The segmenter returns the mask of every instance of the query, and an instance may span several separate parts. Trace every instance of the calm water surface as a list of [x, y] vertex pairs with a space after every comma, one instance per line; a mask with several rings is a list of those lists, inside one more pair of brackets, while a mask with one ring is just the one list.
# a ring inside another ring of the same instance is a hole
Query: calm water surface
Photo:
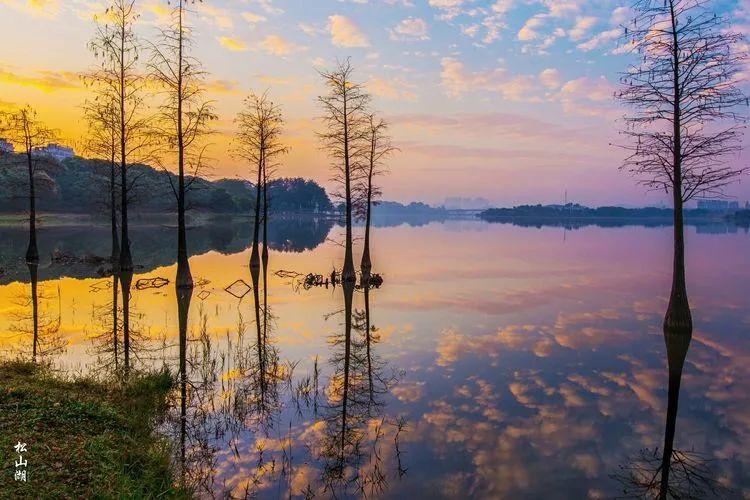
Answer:
[[[250, 223], [242, 222], [190, 231], [191, 267], [199, 286], [179, 307], [173, 284], [153, 289], [142, 279], [175, 277], [172, 229], [136, 227], [133, 233], [134, 261], [143, 265], [136, 272], [130, 301], [134, 367], [167, 365], [175, 374], [184, 366], [186, 381], [175, 393], [174, 413], [162, 428], [175, 441], [176, 463], [202, 496], [448, 498], [610, 498], [639, 491], [631, 483], [659, 470], [652, 453], [662, 447], [667, 416], [668, 352], [661, 326], [671, 281], [671, 227], [586, 227], [571, 231], [464, 220], [374, 228], [373, 267], [385, 280], [380, 288], [354, 290], [348, 329], [346, 291], [340, 286], [302, 286], [307, 273], [327, 275], [342, 262], [341, 229], [324, 220], [285, 220], [272, 223], [265, 321], [261, 302], [259, 343], [249, 258]], [[681, 379], [675, 445], [705, 485], [702, 496], [750, 499], [750, 236], [743, 230], [725, 233], [687, 227], [687, 272], [695, 329], [690, 345], [669, 345], [673, 363], [688, 348]], [[47, 255], [38, 269], [39, 349], [64, 371], [103, 372], [113, 367], [113, 315], [121, 342], [121, 303], [113, 308], [113, 279], [96, 275], [99, 266], [72, 261], [71, 256], [108, 253], [107, 228], [45, 228], [40, 231], [40, 253]], [[5, 229], [0, 239], [4, 270], [0, 283], [0, 344], [4, 355], [29, 355], [32, 339], [30, 270], [15, 257], [25, 253], [25, 232]], [[180, 311], [187, 312], [184, 341], [180, 342]]]

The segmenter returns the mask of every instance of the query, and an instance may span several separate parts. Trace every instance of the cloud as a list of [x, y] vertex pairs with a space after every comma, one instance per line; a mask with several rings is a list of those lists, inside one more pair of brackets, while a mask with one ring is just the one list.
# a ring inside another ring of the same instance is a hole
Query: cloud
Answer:
[[611, 15], [610, 22], [614, 25], [619, 25], [624, 24], [629, 21], [632, 15], [630, 8], [622, 6], [614, 9]]
[[613, 29], [602, 32], [596, 35], [587, 41], [577, 45], [577, 48], [585, 52], [593, 50], [611, 41], [616, 40], [622, 35], [622, 30], [619, 28], [613, 28]]
[[200, 3], [200, 11], [203, 19], [217, 27], [219, 29], [224, 31], [232, 29], [234, 26], [233, 18], [234, 14], [225, 9], [218, 8], [208, 3]]
[[407, 82], [400, 78], [392, 78], [386, 79], [375, 77], [368, 82], [367, 87], [372, 93], [380, 97], [392, 100], [402, 100], [413, 101], [417, 99], [417, 95], [413, 91], [415, 87]]
[[423, 19], [417, 18], [407, 18], [398, 23], [395, 27], [390, 30], [390, 36], [391, 40], [410, 41], [422, 41], [429, 40], [427, 23]]
[[278, 7], [273, 4], [273, 0], [249, 0], [251, 1], [259, 6], [261, 10], [268, 14], [275, 15], [283, 14], [284, 10]]
[[36, 71], [31, 74], [22, 74], [15, 72], [14, 68], [0, 66], [0, 83], [17, 85], [35, 88], [47, 93], [59, 90], [75, 90], [82, 87], [79, 75], [73, 72], [65, 71], [41, 70]]
[[576, 41], [580, 40], [585, 37], [588, 33], [597, 23], [597, 18], [592, 16], [586, 16], [582, 17], [577, 17], [574, 27], [569, 30], [568, 34], [572, 41]]
[[523, 41], [530, 41], [538, 39], [541, 35], [538, 31], [538, 28], [542, 27], [544, 23], [542, 16], [537, 15], [532, 17], [527, 20], [519, 31], [517, 35], [518, 40]]
[[268, 86], [275, 86], [288, 85], [294, 82], [294, 80], [289, 78], [283, 78], [272, 76], [266, 75], [262, 75], [258, 77], [261, 82]]
[[265, 52], [275, 55], [287, 55], [299, 51], [306, 50], [306, 47], [297, 45], [277, 35], [267, 35], [261, 43], [261, 46]]
[[603, 75], [598, 78], [583, 77], [569, 81], [564, 84], [555, 98], [561, 103], [565, 112], [590, 116], [607, 116], [611, 117], [618, 112], [613, 102], [615, 87]]
[[247, 44], [243, 41], [237, 38], [233, 38], [225, 36], [220, 36], [218, 40], [221, 46], [231, 51], [245, 51], [249, 50]]
[[206, 87], [209, 92], [225, 94], [234, 94], [239, 93], [238, 82], [233, 80], [227, 80], [217, 79], [215, 80], [211, 80], [207, 82]]
[[437, 9], [441, 12], [438, 17], [443, 20], [450, 20], [462, 13], [461, 8], [468, 0], [429, 0], [428, 2], [429, 6]]
[[549, 16], [554, 17], [564, 17], [572, 15], [580, 11], [581, 9], [581, 5], [587, 0], [542, 0], [542, 2], [548, 9]]
[[164, 22], [169, 20], [171, 16], [172, 10], [167, 3], [154, 0], [151, 0], [139, 6], [143, 12], [147, 12], [151, 14], [157, 18], [160, 22]]
[[498, 92], [507, 100], [519, 101], [529, 98], [534, 89], [535, 79], [528, 75], [509, 75], [505, 68], [497, 68], [492, 70], [480, 72], [468, 72], [463, 63], [453, 57], [446, 57], [441, 60], [442, 69], [441, 76], [443, 85], [450, 96], [457, 97], [465, 93], [480, 90]]
[[242, 18], [249, 23], [254, 25], [255, 24], [266, 21], [267, 19], [265, 16], [258, 14], [252, 12], [246, 11], [241, 13]]
[[464, 93], [472, 90], [476, 88], [486, 88], [494, 80], [499, 79], [505, 75], [505, 71], [501, 69], [497, 69], [490, 73], [478, 74], [468, 74], [463, 63], [456, 59], [451, 57], [446, 57], [441, 60], [442, 71], [441, 74], [442, 84], [446, 89], [447, 93], [452, 96], [459, 96]]
[[[519, 145], [525, 142], [550, 144], [552, 142], [565, 145], [567, 150], [586, 147], [591, 141], [592, 129], [587, 127], [576, 128], [539, 120], [525, 114], [491, 112], [485, 113], [439, 115], [427, 114], [407, 114], [391, 116], [390, 121], [395, 125], [426, 131], [432, 136], [440, 135], [454, 137], [466, 136], [472, 138], [491, 136], [495, 142], [505, 141], [510, 144]], [[472, 276], [468, 270], [462, 270], [462, 275], [468, 278]], [[528, 278], [529, 276], [520, 272], [511, 276]], [[507, 273], [496, 277], [508, 277]]]
[[300, 22], [297, 26], [303, 33], [309, 36], [314, 37], [324, 33], [327, 31], [324, 29], [322, 29], [310, 23]]
[[0, 6], [4, 5], [21, 12], [37, 17], [52, 18], [56, 16], [59, 12], [61, 3], [60, 0], [0, 0]]
[[552, 89], [559, 88], [561, 84], [561, 78], [559, 70], [554, 68], [548, 68], [540, 72], [539, 79], [543, 86]]
[[329, 16], [329, 30], [333, 45], [346, 48], [356, 48], [367, 47], [370, 45], [368, 39], [354, 22], [345, 16], [336, 14]]
[[491, 7], [492, 11], [498, 14], [505, 14], [511, 10], [515, 6], [516, 0], [497, 0]]

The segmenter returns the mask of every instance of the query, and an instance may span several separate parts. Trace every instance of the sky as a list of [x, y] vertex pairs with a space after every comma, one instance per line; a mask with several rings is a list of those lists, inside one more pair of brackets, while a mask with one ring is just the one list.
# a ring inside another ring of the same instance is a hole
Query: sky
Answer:
[[[350, 57], [358, 78], [373, 94], [373, 108], [389, 122], [392, 138], [399, 151], [389, 161], [390, 174], [381, 180], [385, 200], [442, 203], [447, 196], [484, 197], [500, 207], [524, 203], [559, 203], [565, 199], [591, 205], [644, 205], [670, 202], [663, 193], [647, 193], [630, 175], [618, 169], [626, 153], [617, 147], [624, 110], [613, 99], [619, 76], [634, 59], [619, 47], [620, 25], [630, 18], [626, 0], [204, 0], [187, 19], [194, 26], [194, 53], [208, 73], [207, 86], [219, 116], [208, 152], [211, 162], [210, 177], [250, 178], [249, 168], [230, 154], [235, 116], [248, 92], [267, 92], [282, 108], [286, 118], [285, 141], [291, 148], [278, 173], [311, 178], [331, 189], [330, 162], [317, 139], [321, 110], [316, 98], [325, 91], [318, 71], [333, 67], [337, 61]], [[29, 104], [37, 108], [40, 118], [59, 130], [65, 141], [80, 150], [85, 132], [81, 108], [89, 93], [79, 77], [96, 63], [87, 45], [95, 30], [95, 15], [105, 12], [106, 0], [0, 0], [0, 107]], [[140, 16], [136, 30], [144, 42], [155, 40], [158, 29], [167, 21], [168, 0], [137, 0]], [[731, 16], [743, 32], [750, 23], [750, 0], [713, 0], [717, 11]], [[750, 199], [750, 178], [726, 191], [743, 202]], [[748, 161], [745, 155], [730, 160], [737, 165]]]

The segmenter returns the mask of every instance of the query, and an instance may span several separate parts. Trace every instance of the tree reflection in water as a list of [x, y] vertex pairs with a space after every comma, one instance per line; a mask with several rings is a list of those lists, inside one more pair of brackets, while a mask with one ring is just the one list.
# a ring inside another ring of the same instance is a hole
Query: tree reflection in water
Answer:
[[[173, 420], [182, 481], [200, 496], [228, 495], [241, 498], [267, 494], [274, 489], [285, 496], [345, 495], [352, 493], [372, 495], [386, 490], [390, 477], [401, 478], [406, 470], [402, 463], [403, 451], [400, 441], [406, 429], [405, 420], [384, 416], [384, 398], [396, 376], [384, 376], [387, 367], [375, 351], [380, 338], [370, 316], [370, 286], [343, 285], [344, 303], [343, 331], [330, 338], [332, 371], [322, 399], [320, 388], [321, 368], [316, 357], [310, 374], [295, 374], [299, 363], [282, 359], [275, 343], [276, 321], [268, 301], [268, 292], [257, 293], [261, 273], [251, 270], [254, 292], [251, 299], [253, 311], [246, 311], [247, 299], [238, 299], [236, 328], [227, 333], [226, 342], [215, 342], [210, 332], [208, 315], [200, 303], [196, 327], [192, 334], [188, 325], [192, 294], [179, 288], [178, 301], [180, 343], [178, 413]], [[363, 310], [353, 308], [356, 289], [362, 290], [365, 298]]]
[[19, 294], [14, 300], [16, 308], [12, 311], [13, 325], [9, 332], [11, 350], [19, 350], [16, 354], [24, 357], [29, 356], [34, 363], [61, 353], [66, 348], [66, 343], [60, 332], [62, 311], [61, 304], [61, 292], [58, 284], [56, 297], [49, 294], [44, 285], [40, 286], [38, 276], [39, 263], [35, 262], [28, 262], [29, 282], [29, 294]]
[[[382, 397], [396, 380], [396, 376], [388, 377], [383, 375], [386, 367], [375, 352], [375, 345], [379, 340], [377, 329], [371, 325], [370, 308], [370, 285], [366, 275], [359, 286], [345, 280], [342, 284], [344, 298], [343, 321], [343, 332], [332, 335], [329, 339], [333, 352], [330, 360], [333, 370], [326, 392], [328, 400], [323, 416], [325, 425], [320, 456], [323, 463], [322, 480], [325, 492], [337, 496], [352, 492], [369, 496], [384, 492], [388, 488], [389, 472], [383, 456], [385, 450], [393, 451], [396, 465], [396, 475], [401, 478], [405, 472], [401, 462], [401, 452], [399, 446], [399, 437], [406, 427], [403, 420], [393, 420], [384, 415], [385, 406]], [[364, 310], [353, 310], [353, 302], [355, 287], [364, 291]], [[392, 436], [394, 447], [384, 444], [386, 435]]]
[[[664, 338], [666, 347], [668, 366], [668, 395], [663, 448], [651, 450], [641, 450], [638, 455], [612, 476], [623, 486], [622, 498], [685, 499], [699, 499], [711, 497], [723, 497], [728, 492], [716, 478], [711, 466], [711, 459], [705, 455], [691, 450], [680, 450], [674, 448], [680, 390], [683, 369], [692, 337], [692, 323], [674, 325], [665, 320], [664, 327]], [[690, 317], [690, 311], [681, 313], [681, 317]]]
[[118, 274], [113, 274], [111, 281], [102, 281], [92, 285], [92, 289], [99, 290], [103, 288], [110, 288], [112, 293], [111, 298], [108, 302], [94, 306], [93, 315], [100, 328], [88, 336], [92, 344], [91, 351], [97, 358], [95, 366], [99, 371], [119, 373], [120, 369], [120, 354], [122, 350], [122, 338], [120, 334], [122, 328], [119, 295], [119, 278]]

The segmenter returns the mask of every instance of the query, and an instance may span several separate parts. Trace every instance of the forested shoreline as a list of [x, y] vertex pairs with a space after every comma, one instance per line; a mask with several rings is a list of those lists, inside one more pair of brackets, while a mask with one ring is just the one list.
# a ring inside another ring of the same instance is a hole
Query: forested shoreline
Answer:
[[[108, 210], [109, 162], [100, 160], [75, 157], [60, 161], [50, 160], [43, 176], [39, 176], [38, 210], [46, 212], [81, 214], [98, 214]], [[187, 193], [188, 207], [201, 211], [217, 213], [250, 213], [255, 202], [254, 186], [251, 182], [239, 179], [226, 179], [212, 180], [196, 177], [192, 190]], [[276, 212], [331, 212], [334, 208], [324, 188], [313, 181], [300, 178], [279, 178], [268, 181], [268, 190]], [[176, 176], [143, 164], [136, 164], [129, 167], [135, 179], [131, 197], [132, 210], [139, 212], [162, 213], [174, 212], [175, 206], [170, 189], [170, 178]], [[27, 210], [28, 200], [24, 192], [25, 186], [24, 171], [20, 168], [0, 168], [0, 213], [18, 213]], [[10, 165], [16, 164], [13, 158], [5, 157], [1, 162]]]

